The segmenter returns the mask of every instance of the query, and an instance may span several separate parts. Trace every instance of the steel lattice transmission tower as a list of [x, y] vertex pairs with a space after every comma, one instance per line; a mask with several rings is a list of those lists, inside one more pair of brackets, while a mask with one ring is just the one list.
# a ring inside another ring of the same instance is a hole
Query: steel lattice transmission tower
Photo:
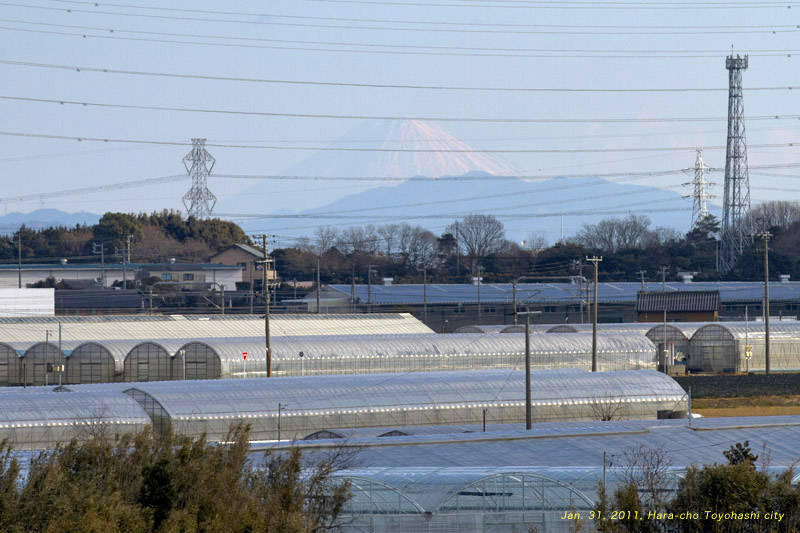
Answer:
[[192, 180], [191, 189], [183, 196], [182, 200], [189, 216], [197, 218], [206, 218], [210, 216], [217, 199], [207, 187], [207, 180], [215, 163], [215, 158], [205, 150], [206, 139], [192, 139], [193, 148], [183, 159], [184, 166]]
[[714, 197], [706, 191], [714, 184], [705, 180], [705, 173], [707, 168], [704, 164], [702, 157], [702, 150], [698, 149], [694, 170], [696, 175], [691, 183], [693, 187], [693, 208], [691, 224], [693, 228], [696, 223], [709, 215], [707, 204], [708, 200]]
[[726, 59], [726, 67], [729, 72], [728, 126], [724, 186], [724, 198], [720, 257], [722, 270], [727, 271], [733, 268], [750, 240], [750, 232], [745, 226], [745, 218], [750, 208], [750, 191], [745, 131], [742, 86], [742, 71], [748, 68], [748, 55], [743, 57], [730, 55]]

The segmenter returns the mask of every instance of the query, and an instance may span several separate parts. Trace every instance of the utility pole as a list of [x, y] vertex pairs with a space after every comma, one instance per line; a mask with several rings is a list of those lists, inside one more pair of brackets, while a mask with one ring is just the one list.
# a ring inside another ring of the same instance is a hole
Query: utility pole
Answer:
[[320, 293], [321, 289], [320, 272], [320, 259], [318, 256], [317, 260], [316, 277], [316, 314], [321, 314], [320, 303]]
[[423, 268], [423, 315], [426, 326], [428, 321], [427, 306], [427, 266], [423, 261], [421, 264]]
[[367, 265], [368, 269], [368, 301], [367, 312], [371, 314], [371, 303], [372, 305], [371, 296], [371, 281], [372, 273], [375, 272], [372, 267], [377, 265]]
[[265, 335], [266, 357], [266, 366], [267, 378], [271, 377], [272, 357], [270, 326], [270, 298], [268, 284], [268, 269], [269, 267], [267, 234], [260, 235], [262, 242], [263, 264], [263, 279], [262, 288], [265, 304]]
[[455, 228], [456, 252], [457, 268], [457, 277], [460, 277], [460, 251], [459, 232], [459, 228], [458, 221], [455, 221]]
[[99, 254], [101, 257], [101, 265], [102, 287], [105, 288], [106, 286], [106, 277], [104, 261], [104, 253], [105, 247], [104, 243], [92, 243], [93, 248], [92, 250], [93, 254]]
[[666, 292], [666, 272], [668, 268], [667, 266], [663, 266], [659, 268], [661, 273], [662, 279], [662, 292]]
[[482, 273], [483, 267], [478, 265], [477, 292], [478, 316], [478, 325], [482, 325], [482, 319], [481, 298], [481, 285]]
[[593, 307], [593, 317], [592, 340], [592, 372], [597, 372], [597, 330], [598, 308], [598, 301], [597, 296], [598, 286], [599, 264], [604, 258], [595, 256], [590, 259], [587, 255], [586, 260], [594, 264], [594, 284]]
[[540, 315], [541, 311], [527, 311], [518, 314], [524, 315], [526, 319], [525, 334], [525, 368], [526, 406], [525, 410], [526, 416], [526, 430], [530, 430], [532, 426], [531, 395], [531, 383], [530, 374], [531, 370], [530, 351], [530, 319], [531, 315]]
[[642, 292], [645, 292], [645, 276], [646, 272], [645, 270], [641, 270], [637, 272], [640, 274], [641, 282], [641, 288]]
[[127, 235], [125, 245], [121, 248], [115, 247], [114, 250], [116, 256], [122, 256], [123, 274], [123, 283], [122, 290], [127, 290], [127, 264], [130, 259], [130, 247], [131, 235]]
[[352, 264], [351, 285], [351, 312], [355, 313], [355, 303], [356, 299], [355, 292], [355, 271], [356, 267], [355, 263]]
[[16, 237], [12, 242], [16, 243], [18, 248], [18, 288], [22, 289], [21, 278], [21, 230], [17, 232]]
[[763, 238], [764, 242], [764, 267], [765, 271], [764, 286], [764, 310], [765, 332], [765, 374], [770, 375], [770, 327], [769, 318], [770, 314], [769, 289], [769, 279], [768, 244], [769, 238], [773, 235], [768, 231], [764, 230], [753, 235], [755, 237]]

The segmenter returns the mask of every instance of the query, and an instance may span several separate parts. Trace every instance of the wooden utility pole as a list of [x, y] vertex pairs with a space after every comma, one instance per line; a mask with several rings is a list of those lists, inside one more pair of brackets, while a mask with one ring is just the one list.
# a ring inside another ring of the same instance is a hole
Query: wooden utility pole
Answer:
[[272, 357], [271, 343], [270, 326], [270, 297], [268, 283], [268, 269], [269, 265], [268, 258], [268, 248], [267, 235], [261, 235], [262, 240], [263, 264], [263, 290], [265, 305], [265, 333], [266, 355], [266, 367], [267, 377], [271, 377]]
[[769, 284], [769, 279], [768, 244], [769, 238], [773, 235], [768, 231], [757, 232], [754, 236], [763, 238], [764, 242], [764, 293], [764, 311], [765, 333], [765, 374], [770, 375], [770, 325], [769, 321], [770, 317]]
[[599, 264], [604, 258], [595, 256], [590, 259], [587, 255], [586, 260], [594, 264], [594, 285], [593, 306], [592, 351], [592, 372], [597, 372], [597, 331], [598, 309], [598, 301], [597, 297], [598, 286]]

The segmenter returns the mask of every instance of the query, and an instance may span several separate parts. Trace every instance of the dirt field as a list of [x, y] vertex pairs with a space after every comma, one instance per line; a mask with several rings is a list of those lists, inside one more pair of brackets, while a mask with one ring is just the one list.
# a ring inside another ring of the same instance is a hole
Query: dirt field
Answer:
[[733, 398], [700, 399], [693, 401], [693, 411], [706, 417], [762, 416], [793, 415], [800, 415], [800, 394], [790, 396], [764, 396]]

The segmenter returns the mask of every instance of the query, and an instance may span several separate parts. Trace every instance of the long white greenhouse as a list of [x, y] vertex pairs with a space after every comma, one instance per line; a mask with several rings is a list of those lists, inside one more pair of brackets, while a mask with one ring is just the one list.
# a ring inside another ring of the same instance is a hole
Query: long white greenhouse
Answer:
[[[182, 339], [69, 341], [62, 344], [62, 352], [55, 343], [0, 345], [0, 385], [28, 386], [33, 385], [156, 381], [255, 377], [266, 375], [266, 351], [263, 337]], [[417, 335], [359, 335], [276, 337], [272, 342], [272, 376], [277, 377], [289, 376], [509, 368], [524, 368], [525, 337], [519, 334], [421, 334]], [[586, 334], [538, 335], [530, 337], [532, 369], [573, 368], [591, 369], [592, 338]], [[644, 335], [598, 335], [598, 370], [655, 369], [656, 348]]]
[[[696, 331], [689, 342], [689, 356], [687, 366], [689, 370], [712, 372], [741, 372], [748, 371], [761, 372], [765, 370], [765, 324], [761, 322], [718, 322], [703, 326]], [[770, 371], [800, 371], [800, 321], [772, 321], [770, 325]], [[747, 357], [749, 346], [751, 357]]]
[[[479, 371], [320, 376], [273, 379], [212, 380], [65, 386], [46, 388], [8, 389], [0, 395], [0, 440], [8, 437], [16, 448], [47, 447], [100, 427], [116, 434], [151, 422], [156, 431], [162, 431], [169, 425], [179, 433], [195, 437], [205, 434], [212, 441], [223, 439], [232, 425], [242, 422], [252, 425], [251, 440], [300, 439], [321, 431], [354, 428], [385, 428], [478, 424], [485, 418], [488, 424], [522, 423], [525, 415], [525, 372], [510, 370], [485, 370]], [[572, 369], [531, 372], [533, 421], [538, 422], [560, 420], [653, 419], [687, 411], [687, 398], [682, 388], [671, 378], [655, 371], [588, 372]]]

